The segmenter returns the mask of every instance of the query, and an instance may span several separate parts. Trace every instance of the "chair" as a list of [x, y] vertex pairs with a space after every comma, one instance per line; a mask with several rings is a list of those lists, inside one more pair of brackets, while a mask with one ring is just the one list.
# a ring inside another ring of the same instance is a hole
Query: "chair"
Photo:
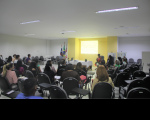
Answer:
[[66, 91], [60, 87], [53, 85], [49, 88], [49, 93], [51, 94], [47, 97], [50, 99], [50, 98], [53, 99], [68, 99], [68, 97]]
[[134, 88], [129, 91], [127, 95], [127, 99], [147, 99], [145, 98], [150, 99], [150, 90], [146, 88], [138, 87], [139, 88]]
[[149, 89], [150, 91], [150, 76], [143, 78], [143, 80], [145, 83], [145, 87]]
[[65, 68], [60, 68], [59, 70], [58, 68], [57, 75], [57, 76], [61, 76], [62, 74], [65, 70]]
[[40, 62], [41, 63], [39, 64], [44, 65], [44, 61], [45, 61], [43, 56], [40, 56], [40, 60], [39, 58]]
[[131, 82], [128, 86], [123, 88], [122, 86], [119, 94], [119, 97], [121, 93], [124, 97], [127, 97], [128, 92], [132, 89], [134, 88], [141, 87], [145, 87], [145, 82], [142, 80], [135, 80]]
[[34, 78], [34, 76], [32, 72], [28, 70], [26, 70], [25, 78], [26, 76], [29, 80], [30, 79]]
[[8, 95], [7, 93], [11, 91], [12, 91], [12, 90], [9, 85], [8, 82], [4, 77], [0, 76], [0, 86], [1, 92], [0, 97], [1, 95], [1, 94], [12, 99], [15, 99], [18, 95], [19, 94], [21, 93], [19, 91], [15, 91], [12, 93]]
[[36, 57], [32, 56], [31, 59], [32, 60]]
[[116, 67], [113, 73], [114, 74], [109, 74], [109, 78], [110, 76], [112, 80], [115, 78], [118, 71], [119, 70], [118, 67]]
[[128, 64], [131, 65], [135, 63], [133, 58], [130, 58]]
[[129, 76], [131, 72], [130, 68], [127, 68], [122, 71], [125, 72], [129, 74]]
[[38, 84], [44, 83], [51, 84], [51, 80], [50, 80], [49, 76], [44, 73], [39, 73], [38, 76]]
[[139, 67], [133, 66], [132, 67], [131, 65], [130, 70], [132, 76], [134, 72], [140, 69], [137, 68]]
[[137, 79], [134, 77], [146, 77], [146, 73], [142, 71], [135, 71], [133, 74], [133, 79]]
[[114, 92], [112, 87], [109, 83], [103, 82], [99, 82], [101, 83], [97, 83], [94, 87], [92, 94], [92, 97], [90, 98], [95, 99], [107, 99], [105, 98], [110, 99], [114, 97]]

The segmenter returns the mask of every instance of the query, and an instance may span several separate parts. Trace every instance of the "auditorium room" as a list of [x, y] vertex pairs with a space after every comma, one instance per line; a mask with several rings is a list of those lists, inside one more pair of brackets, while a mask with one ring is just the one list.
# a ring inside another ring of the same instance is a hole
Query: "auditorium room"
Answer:
[[150, 14], [150, 1], [148, 0], [0, 0], [0, 99], [81, 99], [150, 99]]

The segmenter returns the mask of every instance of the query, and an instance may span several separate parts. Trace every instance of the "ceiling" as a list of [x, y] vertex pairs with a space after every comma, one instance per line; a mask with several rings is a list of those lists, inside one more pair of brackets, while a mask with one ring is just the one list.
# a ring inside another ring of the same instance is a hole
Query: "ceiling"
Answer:
[[[150, 0], [0, 0], [0, 33], [5, 34], [19, 36], [23, 36], [26, 34], [36, 34], [33, 36], [27, 36], [29, 37], [43, 39], [52, 39], [56, 38], [60, 39], [69, 38], [96, 38], [110, 36], [150, 36]], [[122, 11], [117, 12], [107, 13], [96, 14], [95, 12], [102, 10], [130, 7], [134, 7], [137, 6], [140, 8], [138, 10]], [[41, 20], [41, 22], [37, 23], [22, 25], [19, 23], [24, 22], [32, 21], [34, 20]], [[140, 28], [122, 29], [114, 29], [121, 27], [119, 26], [130, 27], [138, 26]], [[74, 33], [67, 33], [63, 34], [59, 33], [63, 30], [70, 31], [77, 31]]]

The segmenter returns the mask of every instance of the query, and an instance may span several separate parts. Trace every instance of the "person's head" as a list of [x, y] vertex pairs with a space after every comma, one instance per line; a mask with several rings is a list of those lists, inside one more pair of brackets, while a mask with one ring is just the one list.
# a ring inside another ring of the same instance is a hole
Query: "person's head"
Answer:
[[66, 63], [64, 59], [62, 59], [60, 63], [62, 64], [60, 65], [65, 65]]
[[12, 63], [8, 63], [10, 64], [6, 65], [6, 69], [9, 70], [13, 70], [14, 68], [14, 64]]
[[7, 60], [7, 64], [8, 63], [12, 62], [12, 57], [10, 55]]
[[68, 64], [66, 67], [66, 71], [70, 70], [74, 70], [74, 68], [72, 64]]
[[116, 65], [120, 65], [120, 61], [117, 59], [115, 62]]
[[100, 65], [97, 69], [97, 73], [96, 71], [98, 81], [106, 81], [106, 79], [108, 83], [109, 79], [109, 76], [107, 72], [105, 67], [102, 65]]
[[32, 70], [33, 68], [36, 69], [36, 63], [35, 62], [31, 62], [29, 66], [29, 70]]
[[16, 68], [18, 71], [21, 66], [22, 68], [22, 60], [18, 60], [17, 63]]
[[33, 61], [37, 64], [38, 63], [38, 59], [36, 58], [35, 58], [31, 61]]
[[81, 62], [78, 62], [76, 68], [76, 70], [82, 71], [82, 66]]
[[28, 54], [28, 58], [32, 57], [30, 56], [32, 55]]
[[16, 59], [19, 60], [20, 59], [20, 55], [16, 55]]
[[49, 64], [46, 64], [44, 71], [51, 71]]
[[99, 59], [100, 58], [100, 54], [98, 54]]
[[24, 82], [24, 92], [25, 96], [34, 96], [37, 88], [37, 83], [35, 79], [26, 79]]
[[16, 54], [14, 54], [13, 57], [16, 58]]

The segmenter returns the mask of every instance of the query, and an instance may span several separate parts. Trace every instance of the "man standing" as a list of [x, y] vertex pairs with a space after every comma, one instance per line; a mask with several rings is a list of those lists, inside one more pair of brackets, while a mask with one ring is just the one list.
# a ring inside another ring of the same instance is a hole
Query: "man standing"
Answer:
[[67, 59], [64, 57], [62, 52], [61, 51], [61, 56], [59, 58], [60, 60], [65, 59], [63, 60]]

